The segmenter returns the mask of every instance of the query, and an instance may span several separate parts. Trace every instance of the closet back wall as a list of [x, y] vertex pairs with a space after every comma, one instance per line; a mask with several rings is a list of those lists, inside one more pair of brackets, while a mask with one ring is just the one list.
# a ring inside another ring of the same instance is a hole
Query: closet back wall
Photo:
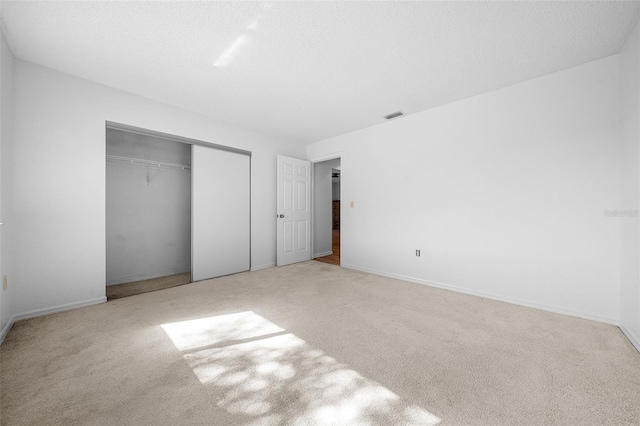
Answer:
[[191, 265], [191, 169], [179, 170], [114, 161], [121, 158], [128, 158], [186, 165], [190, 165], [191, 145], [113, 129], [107, 129], [106, 198], [106, 223], [107, 255], [106, 284], [111, 285], [189, 272]]

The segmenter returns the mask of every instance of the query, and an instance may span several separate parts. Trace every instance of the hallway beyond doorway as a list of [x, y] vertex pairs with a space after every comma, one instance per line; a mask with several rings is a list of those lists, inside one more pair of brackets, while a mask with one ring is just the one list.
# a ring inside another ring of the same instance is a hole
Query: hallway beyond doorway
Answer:
[[315, 258], [314, 260], [322, 262], [340, 266], [340, 230], [335, 228], [332, 232], [332, 250], [333, 254], [326, 256]]

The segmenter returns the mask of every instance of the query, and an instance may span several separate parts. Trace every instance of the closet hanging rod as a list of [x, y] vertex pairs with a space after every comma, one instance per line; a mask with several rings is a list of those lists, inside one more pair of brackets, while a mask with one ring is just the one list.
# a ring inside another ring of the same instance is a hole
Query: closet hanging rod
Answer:
[[106, 162], [111, 162], [123, 164], [128, 164], [137, 166], [148, 167], [153, 167], [163, 169], [184, 171], [191, 170], [191, 164], [185, 164], [165, 162], [150, 160], [140, 159], [128, 157], [117, 156], [111, 155], [106, 155]]

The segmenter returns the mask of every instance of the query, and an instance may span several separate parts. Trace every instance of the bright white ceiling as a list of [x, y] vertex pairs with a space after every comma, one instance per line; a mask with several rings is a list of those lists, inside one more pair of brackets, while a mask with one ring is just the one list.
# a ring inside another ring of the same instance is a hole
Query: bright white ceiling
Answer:
[[640, 1], [570, 2], [471, 2], [157, 2], [2, 2], [3, 29], [16, 57], [21, 59], [265, 133], [307, 143], [384, 122], [382, 116], [397, 110], [410, 114], [618, 53], [640, 14]]

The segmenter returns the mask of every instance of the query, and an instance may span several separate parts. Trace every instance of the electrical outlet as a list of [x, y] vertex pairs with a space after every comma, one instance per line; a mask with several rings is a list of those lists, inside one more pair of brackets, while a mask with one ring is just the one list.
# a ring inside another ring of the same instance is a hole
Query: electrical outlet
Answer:
[[416, 256], [419, 257], [421, 256], [420, 250], [418, 248], [416, 251]]
[[354, 208], [354, 201], [350, 201], [350, 208]]
[[3, 278], [3, 291], [6, 290], [7, 290], [8, 286], [8, 279], [7, 275], [4, 275]]

